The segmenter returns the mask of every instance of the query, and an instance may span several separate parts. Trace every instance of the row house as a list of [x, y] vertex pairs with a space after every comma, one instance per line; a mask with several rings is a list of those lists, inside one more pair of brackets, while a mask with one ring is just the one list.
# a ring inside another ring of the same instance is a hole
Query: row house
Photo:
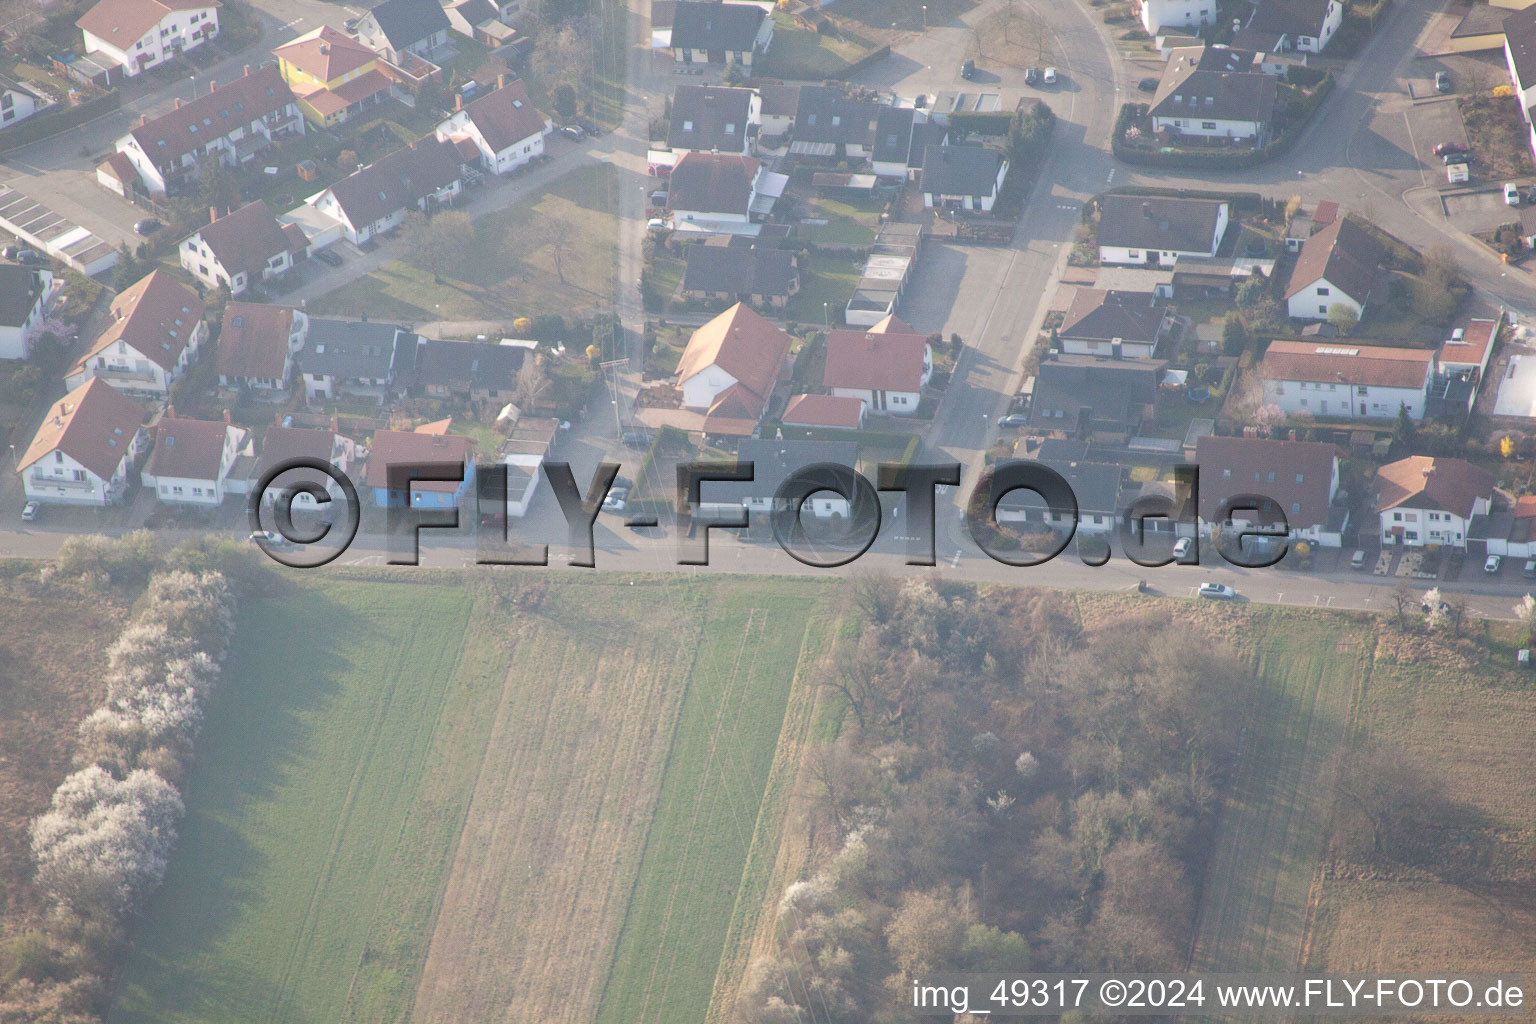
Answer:
[[1340, 419], [1393, 419], [1404, 409], [1413, 420], [1423, 419], [1436, 361], [1434, 350], [1378, 346], [1276, 340], [1270, 344], [1257, 371], [1267, 403], [1288, 415], [1301, 414]]

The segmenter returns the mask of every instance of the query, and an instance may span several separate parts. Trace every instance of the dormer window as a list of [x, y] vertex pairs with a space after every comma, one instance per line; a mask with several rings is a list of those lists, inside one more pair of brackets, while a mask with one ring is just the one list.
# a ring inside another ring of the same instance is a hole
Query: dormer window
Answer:
[[693, 122], [690, 120], [684, 120], [682, 128], [684, 132], [689, 132], [693, 130]]

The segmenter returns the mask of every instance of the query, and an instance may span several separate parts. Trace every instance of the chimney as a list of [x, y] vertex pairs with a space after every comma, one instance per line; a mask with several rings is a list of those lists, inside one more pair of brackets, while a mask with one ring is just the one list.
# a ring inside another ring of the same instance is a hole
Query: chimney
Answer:
[[209, 211], [209, 220], [210, 224], [217, 221], [219, 214], [219, 208], [216, 206], [210, 206]]
[[251, 65], [244, 65], [244, 74], [247, 78], [251, 73]]
[[507, 77], [505, 73], [502, 73], [497, 75], [497, 85], [498, 89], [505, 88], [507, 81]]
[[330, 429], [335, 434], [340, 434], [339, 425], [339, 416], [333, 414], [330, 420]]
[[455, 94], [455, 112], [463, 110], [463, 97], [462, 92]]
[[174, 405], [168, 403], [164, 414], [166, 419], [175, 419]]
[[226, 409], [223, 412], [223, 420], [226, 425], [231, 425], [231, 415], [230, 410]]
[[217, 91], [218, 83], [214, 80], [211, 79], [209, 83], [209, 93], [211, 94]]
[[149, 119], [147, 114], [142, 114], [140, 121], [140, 127], [147, 126]]
[[174, 109], [179, 110], [182, 105], [182, 101], [178, 96], [174, 101]]
[[1144, 219], [1150, 220], [1152, 217], [1151, 202], [1143, 202], [1142, 207], [1142, 214]]

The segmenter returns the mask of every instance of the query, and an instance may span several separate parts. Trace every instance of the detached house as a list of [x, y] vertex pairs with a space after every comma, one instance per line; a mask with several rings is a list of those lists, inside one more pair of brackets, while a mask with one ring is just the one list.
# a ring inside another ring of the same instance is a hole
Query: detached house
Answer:
[[833, 396], [860, 399], [870, 411], [898, 415], [910, 415], [916, 412], [921, 401], [921, 392], [933, 374], [932, 353], [926, 337], [915, 332], [895, 316], [888, 316], [869, 330], [833, 330], [828, 334], [822, 384]]
[[175, 281], [165, 270], [156, 270], [115, 297], [110, 308], [111, 323], [65, 376], [66, 386], [76, 389], [95, 377], [127, 393], [163, 398], [169, 395], [171, 385], [185, 373], [208, 334], [203, 318], [206, 306], [194, 290]]
[[418, 344], [412, 386], [426, 397], [505, 403], [514, 397], [524, 360], [529, 357], [528, 350], [518, 345], [456, 340], [422, 340]]
[[262, 399], [279, 400], [286, 397], [293, 374], [296, 357], [307, 339], [309, 319], [304, 312], [285, 306], [230, 301], [226, 306], [217, 346], [216, 368], [221, 388], [245, 388], [252, 396]]
[[1229, 222], [1229, 204], [1222, 201], [1139, 196], [1115, 194], [1104, 197], [1101, 203], [1097, 239], [1099, 261], [1104, 264], [1173, 266], [1181, 256], [1215, 257]]
[[678, 161], [670, 177], [667, 204], [674, 229], [741, 231], [752, 222], [754, 216], [767, 217], [787, 181], [786, 176], [770, 172], [762, 161], [752, 157], [722, 154], [693, 152]]
[[695, 330], [678, 363], [678, 378], [684, 408], [704, 414], [703, 429], [706, 434], [745, 437], [754, 434], [785, 366], [792, 341], [789, 335], [740, 302]]
[[494, 0], [453, 0], [443, 6], [452, 30], [467, 38], [493, 49], [511, 43], [517, 36], [517, 31], [508, 24], [519, 4], [514, 0], [509, 3], [501, 3]]
[[372, 8], [357, 21], [356, 35], [359, 42], [382, 56], [392, 64], [405, 67], [411, 63], [411, 55], [426, 59], [446, 43], [450, 29], [449, 20], [437, 0], [387, 0]]
[[677, 3], [673, 10], [670, 45], [675, 61], [681, 63], [708, 63], [740, 66], [750, 70], [757, 54], [767, 52], [772, 38], [774, 22], [762, 8], [752, 5], [700, 0], [696, 2]]
[[1149, 111], [1155, 130], [1200, 137], [1262, 140], [1274, 115], [1277, 93], [1276, 77], [1261, 70], [1254, 53], [1222, 47], [1204, 46], [1173, 49]]
[[27, 267], [0, 262], [0, 360], [18, 360], [28, 358], [39, 326], [45, 318], [49, 304], [55, 294], [54, 275], [50, 269]]
[[761, 119], [761, 101], [755, 90], [718, 86], [681, 85], [673, 93], [667, 141], [668, 148], [679, 155], [694, 152], [746, 155], [750, 152], [752, 139]]
[[330, 26], [322, 26], [272, 50], [282, 77], [294, 94], [306, 119], [317, 127], [328, 127], [340, 124], [388, 98], [393, 82], [383, 68], [384, 61], [375, 52]]
[[218, 10], [222, 5], [216, 0], [101, 0], [75, 22], [82, 32], [86, 54], [95, 54], [121, 68], [124, 75], [135, 78], [143, 71], [173, 59], [217, 36], [219, 31]]
[[143, 485], [153, 491], [161, 503], [218, 506], [231, 491], [245, 492], [247, 480], [230, 480], [231, 471], [240, 455], [254, 456], [254, 451], [248, 431], [224, 421], [208, 421], [175, 417], [173, 411], [169, 410], [156, 426], [154, 449], [141, 474]]
[[[337, 432], [334, 427], [328, 430], [276, 426], [268, 427], [263, 435], [261, 452], [253, 473], [253, 482], [265, 479], [268, 474], [282, 467], [290, 466], [299, 458], [309, 458], [328, 463], [345, 475], [355, 454], [355, 444], [353, 440]], [[325, 489], [333, 501], [342, 500], [343, 489], [332, 477], [313, 470], [293, 469], [282, 475], [281, 484], [312, 483]], [[294, 505], [313, 508], [317, 502], [303, 491], [294, 494]], [[262, 495], [268, 508], [276, 502], [276, 491], [270, 490]]]
[[881, 106], [872, 100], [860, 99], [848, 95], [840, 89], [828, 86], [802, 85], [797, 94], [790, 152], [795, 155], [835, 160], [868, 160], [875, 145]]
[[1320, 55], [1342, 23], [1344, 7], [1340, 0], [1258, 0], [1253, 13], [1246, 25], [1235, 34], [1233, 41], [1239, 45], [1269, 52], [1294, 51]]
[[115, 148], [130, 161], [147, 191], [159, 195], [197, 175], [200, 164], [211, 159], [232, 168], [253, 160], [278, 137], [305, 132], [305, 122], [293, 94], [274, 65], [252, 71], [248, 66], [244, 75], [224, 85], [210, 82], [210, 91], [184, 104], [178, 97], [174, 110], [154, 119], [142, 118], [140, 124], [116, 141]]
[[[838, 466], [853, 470], [857, 467], [858, 445], [851, 441], [749, 439], [741, 440], [737, 447], [737, 460], [753, 464], [753, 475], [750, 481], [721, 481], [704, 483], [700, 493], [699, 512], [707, 515], [724, 516], [743, 509], [763, 516], [788, 507], [779, 503], [778, 492], [796, 473], [814, 466]], [[851, 513], [848, 499], [832, 491], [822, 491], [808, 498], [798, 511], [821, 519], [829, 519], [835, 516], [846, 517]], [[878, 514], [878, 509], [870, 509], [869, 514]]]
[[1171, 313], [1152, 293], [1104, 290], [1079, 286], [1057, 333], [1062, 352], [1118, 358], [1149, 358], [1155, 355], [1171, 324]]
[[223, 217], [214, 216], [211, 222], [183, 241], [179, 247], [180, 265], [209, 289], [227, 287], [232, 296], [239, 296], [249, 288], [287, 273], [308, 254], [308, 242], [298, 225], [281, 226], [262, 200], [257, 200]]
[[456, 111], [436, 128], [438, 140], [452, 141], [469, 140], [478, 152], [480, 165], [494, 174], [507, 174], [541, 156], [545, 150], [545, 137], [552, 129], [552, 121], [535, 109], [521, 80], [509, 81], [502, 75], [496, 90], [463, 105], [462, 97], [456, 98]]
[[1031, 428], [1064, 432], [1067, 437], [1085, 440], [1100, 439], [1122, 442], [1139, 431], [1142, 423], [1154, 415], [1158, 386], [1168, 362], [1160, 359], [1111, 360], [1075, 355], [1059, 355], [1042, 361], [1037, 372], [1035, 388], [1029, 415]]
[[[1503, 19], [1504, 51], [1519, 108], [1528, 123], [1532, 122], [1531, 108], [1536, 105], [1536, 7], [1527, 6], [1511, 13]], [[1532, 148], [1536, 150], [1536, 128], [1532, 128]]]
[[[1200, 518], [1207, 529], [1230, 520], [1240, 528], [1274, 521], [1270, 514], [1277, 511], [1285, 516], [1291, 538], [1339, 548], [1348, 525], [1348, 506], [1337, 501], [1340, 480], [1338, 450], [1330, 444], [1273, 439], [1208, 435], [1197, 441], [1196, 458], [1200, 475]], [[1256, 497], [1273, 504], [1270, 508], [1257, 508]], [[1252, 518], [1243, 516], [1244, 508], [1253, 508]]]
[[1435, 370], [1435, 353], [1431, 350], [1332, 343], [1273, 341], [1257, 370], [1266, 401], [1288, 414], [1304, 413], [1317, 416], [1350, 419], [1392, 419], [1404, 408], [1415, 421], [1424, 416], [1427, 391]]
[[1325, 320], [1334, 304], [1342, 304], [1358, 318], [1362, 317], [1378, 281], [1381, 264], [1386, 254], [1383, 245], [1363, 228], [1347, 217], [1341, 217], [1306, 240], [1294, 265], [1285, 293], [1290, 317], [1301, 319]]
[[687, 260], [682, 283], [683, 293], [690, 301], [745, 302], [756, 307], [782, 309], [799, 290], [800, 280], [797, 255], [789, 250], [763, 248], [758, 245], [716, 244], [732, 240], [722, 237], [687, 246]]
[[1008, 162], [999, 151], [979, 146], [952, 146], [928, 145], [924, 151], [921, 172], [921, 186], [925, 208], [991, 212], [1007, 173]]
[[[474, 483], [473, 440], [466, 436], [449, 434], [438, 425], [429, 424], [414, 431], [379, 430], [373, 435], [364, 472], [364, 483], [373, 493], [373, 504], [382, 507], [455, 508], [469, 492]], [[389, 466], [441, 464], [448, 476], [456, 465], [463, 478], [458, 482], [419, 480], [410, 485], [408, 499], [405, 488], [390, 488]]]
[[0, 77], [0, 128], [19, 122], [52, 105], [53, 101], [44, 94], [33, 87], [11, 78]]
[[1494, 477], [1486, 471], [1461, 459], [1414, 456], [1383, 466], [1377, 471], [1375, 489], [1382, 543], [1421, 548], [1428, 544], [1465, 548], [1472, 517], [1488, 515], [1493, 497]]
[[413, 369], [419, 339], [417, 335], [398, 325], [366, 321], [348, 321], [311, 317], [305, 344], [297, 359], [304, 381], [307, 401], [323, 398], [329, 400], [342, 393], [383, 402], [394, 380], [397, 367], [402, 371]]
[[459, 152], [453, 143], [432, 136], [383, 157], [306, 200], [307, 204], [339, 223], [346, 238], [354, 244], [363, 244], [375, 235], [398, 226], [409, 209], [416, 209], [430, 213], [451, 202], [461, 193], [463, 166]]
[[51, 406], [32, 441], [17, 461], [27, 499], [49, 503], [85, 505], [102, 507], [122, 501], [130, 485], [130, 474], [144, 446], [141, 408], [101, 380], [90, 380]]
[[1167, 27], [1194, 27], [1214, 24], [1218, 16], [1218, 9], [1214, 0], [1137, 0], [1138, 18], [1148, 35], [1157, 36]]

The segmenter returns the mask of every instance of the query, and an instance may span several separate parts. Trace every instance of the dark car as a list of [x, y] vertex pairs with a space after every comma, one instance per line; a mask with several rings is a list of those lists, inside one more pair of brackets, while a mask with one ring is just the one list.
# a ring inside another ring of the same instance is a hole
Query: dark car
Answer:
[[24, 249], [19, 252], [16, 258], [18, 262], [24, 266], [43, 266], [47, 264], [48, 260], [40, 254], [32, 250]]
[[1438, 71], [1434, 77], [1434, 85], [1436, 90], [1441, 93], [1449, 93], [1453, 91], [1453, 88], [1450, 77], [1446, 71]]
[[1160, 79], [1148, 77], [1149, 78], [1142, 78], [1138, 83], [1138, 90], [1145, 92], [1156, 92], [1160, 83]]
[[634, 448], [645, 448], [649, 446], [651, 441], [650, 435], [646, 432], [641, 430], [630, 430], [624, 432], [622, 436], [622, 442], [627, 446]]
[[330, 249], [325, 249], [315, 252], [315, 258], [323, 262], [332, 267], [338, 267], [343, 264], [343, 260], [341, 256]]
[[573, 141], [579, 141], [585, 136], [583, 131], [578, 125], [568, 125], [560, 128], [560, 134], [565, 137]]
[[1022, 428], [1028, 424], [1028, 416], [1020, 414], [1011, 414], [1001, 417], [998, 421], [999, 427], [1018, 428]]
[[659, 207], [665, 207], [668, 201], [669, 193], [665, 189], [651, 192], [649, 196], [649, 200], [652, 206]]
[[1443, 157], [1448, 154], [1464, 154], [1470, 152], [1469, 147], [1464, 145], [1452, 142], [1442, 142], [1433, 148], [1434, 155]]
[[602, 134], [601, 130], [595, 122], [589, 119], [584, 119], [575, 123], [588, 135], [595, 138]]
[[1032, 66], [1025, 69], [1025, 81], [1026, 85], [1035, 85], [1038, 81], [1040, 76], [1040, 72], [1038, 68]]
[[133, 226], [133, 230], [138, 234], [142, 236], [147, 236], [152, 234], [162, 228], [161, 222], [154, 218], [145, 218], [136, 222]]
[[1447, 152], [1442, 158], [1444, 164], [1448, 166], [1452, 164], [1465, 163], [1473, 162], [1474, 156], [1470, 151], [1463, 151], [1461, 152]]
[[974, 77], [976, 69], [974, 61], [967, 59], [962, 64], [960, 72], [961, 79], [969, 80]]

